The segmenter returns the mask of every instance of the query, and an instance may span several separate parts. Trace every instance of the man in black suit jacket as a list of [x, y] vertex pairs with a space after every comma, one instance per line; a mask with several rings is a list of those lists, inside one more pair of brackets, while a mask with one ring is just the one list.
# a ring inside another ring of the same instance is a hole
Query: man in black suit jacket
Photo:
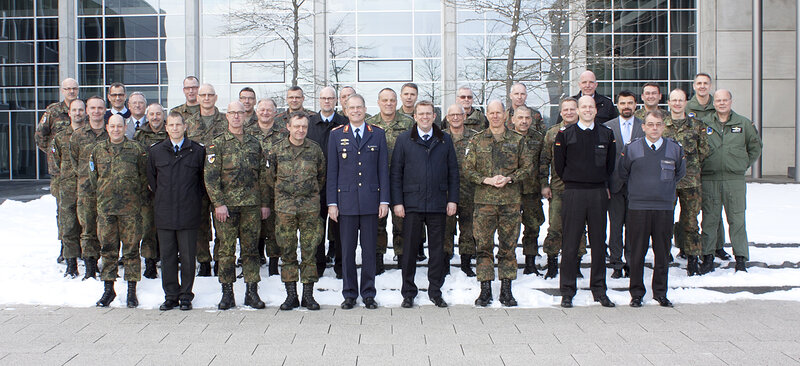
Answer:
[[[609, 98], [603, 95], [596, 93], [597, 83], [595, 74], [591, 71], [587, 70], [582, 73], [579, 78], [579, 86], [581, 91], [572, 98], [579, 99], [583, 96], [590, 96], [594, 98], [597, 111], [595, 118], [595, 123], [601, 123], [618, 117], [618, 112], [614, 105], [613, 101]], [[560, 123], [562, 120], [560, 115], [559, 115], [556, 123]]]
[[[458, 163], [452, 139], [434, 124], [435, 114], [433, 104], [429, 101], [421, 101], [416, 104], [414, 116], [417, 126], [398, 135], [390, 166], [391, 198], [394, 215], [404, 218], [403, 232], [404, 248], [415, 254], [422, 243], [422, 231], [426, 225], [428, 232], [429, 265], [428, 274], [429, 285], [428, 294], [430, 299], [437, 307], [447, 307], [440, 290], [444, 281], [446, 261], [444, 256], [443, 247], [446, 218], [455, 214], [459, 195], [459, 176]], [[401, 292], [404, 299], [401, 306], [410, 309], [418, 292], [414, 279], [416, 271], [416, 257], [409, 255], [404, 257], [401, 264], [403, 281]]]
[[[349, 123], [348, 118], [335, 112], [335, 107], [337, 98], [335, 89], [331, 87], [326, 87], [319, 91], [320, 108], [319, 112], [309, 116], [308, 132], [306, 137], [319, 144], [327, 161], [327, 145], [330, 131], [335, 128]], [[322, 277], [326, 266], [328, 257], [335, 257], [334, 268], [337, 278], [341, 278], [341, 248], [338, 244], [339, 231], [337, 222], [330, 220], [328, 223], [328, 239], [329, 245], [327, 257], [325, 250], [325, 237], [323, 236], [317, 248], [316, 255], [316, 263], [318, 276]], [[328, 218], [327, 209], [326, 193], [324, 189], [320, 191], [321, 206], [320, 215], [324, 221]]]
[[625, 181], [620, 178], [616, 167], [625, 146], [637, 138], [644, 137], [641, 120], [633, 116], [636, 105], [636, 97], [631, 91], [621, 91], [617, 98], [617, 106], [620, 116], [604, 123], [614, 132], [616, 143], [617, 156], [615, 160], [615, 170], [612, 175], [610, 188], [611, 198], [609, 204], [608, 214], [610, 222], [610, 229], [608, 245], [610, 253], [610, 263], [613, 269], [612, 278], [619, 278], [623, 276], [623, 268], [627, 277], [627, 267], [623, 259], [625, 245], [623, 241], [623, 227], [625, 222], [628, 206], [628, 193]]

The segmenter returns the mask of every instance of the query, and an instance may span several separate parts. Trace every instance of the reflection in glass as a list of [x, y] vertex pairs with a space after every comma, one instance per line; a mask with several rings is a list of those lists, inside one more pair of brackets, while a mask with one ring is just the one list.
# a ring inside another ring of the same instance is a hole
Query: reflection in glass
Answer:
[[441, 16], [440, 12], [414, 12], [415, 32], [418, 34], [437, 34], [437, 35], [441, 33]]
[[105, 41], [106, 61], [109, 62], [140, 61], [158, 61], [158, 41], [154, 40], [120, 40], [116, 41]]
[[58, 70], [58, 65], [41, 65], [37, 67], [37, 75], [38, 81], [37, 85], [40, 87], [45, 86], [56, 86], [60, 85]]
[[37, 36], [38, 40], [58, 39], [58, 18], [41, 18], [37, 20]]
[[413, 62], [410, 60], [384, 60], [382, 61], [359, 61], [358, 65], [359, 75], [358, 81], [362, 82], [375, 81], [412, 81], [412, 68]]
[[102, 6], [102, 0], [78, 0], [78, 15], [98, 15], [102, 14], [103, 7]]
[[3, 19], [2, 24], [1, 32], [2, 37], [0, 39], [9, 40], [34, 40], [34, 24], [33, 19]]
[[46, 42], [37, 42], [38, 50], [38, 62], [43, 63], [58, 63], [58, 41], [48, 41]]
[[[0, 114], [0, 180], [5, 180], [10, 179], [10, 169], [9, 140], [10, 136], [9, 125], [9, 112], [3, 111]], [[0, 110], [4, 109], [0, 103]]]
[[36, 170], [37, 148], [34, 142], [34, 137], [36, 116], [34, 112], [12, 112], [10, 115], [10, 124], [13, 138], [11, 142], [12, 166], [12, 174], [14, 179], [32, 179], [36, 178]]
[[411, 10], [412, 7], [411, 0], [357, 0], [357, 6], [360, 11], [367, 10]]
[[[140, 0], [136, 1], [124, 0], [105, 0], [106, 15], [115, 15], [138, 14], [156, 14], [155, 8], [146, 1]], [[153, 0], [151, 1], [157, 4], [159, 0]]]
[[412, 53], [412, 36], [360, 36], [358, 39], [358, 53], [360, 58], [408, 58]]
[[358, 18], [358, 31], [362, 34], [408, 34], [412, 33], [412, 23], [411, 12], [399, 12], [389, 13], [377, 12], [375, 13], [362, 13]]
[[34, 70], [33, 66], [0, 66], [0, 85], [8, 87], [19, 86], [35, 86], [34, 74]]
[[78, 34], [79, 38], [84, 39], [93, 39], [102, 38], [102, 18], [78, 18]]
[[0, 42], [0, 55], [6, 58], [3, 62], [10, 63], [34, 63], [34, 42]]
[[36, 90], [38, 94], [38, 104], [37, 108], [40, 110], [44, 110], [49, 105], [55, 102], [60, 101], [61, 97], [59, 88], [37, 88]]
[[102, 64], [78, 64], [78, 80], [80, 85], [104, 85], [103, 81]]
[[667, 59], [641, 58], [619, 58], [615, 60], [614, 68], [616, 80], [652, 80], [667, 79]]
[[158, 37], [158, 18], [155, 16], [147, 16], [143, 17], [105, 17], [106, 29], [106, 38], [153, 38]]
[[127, 85], [149, 85], [158, 83], [157, 64], [155, 63], [146, 63], [144, 64], [106, 64], [106, 83], [110, 84], [114, 82], [121, 82]]
[[273, 61], [269, 62], [230, 62], [231, 78], [230, 83], [284, 83], [286, 79], [285, 73], [286, 67], [285, 62], [281, 61]]

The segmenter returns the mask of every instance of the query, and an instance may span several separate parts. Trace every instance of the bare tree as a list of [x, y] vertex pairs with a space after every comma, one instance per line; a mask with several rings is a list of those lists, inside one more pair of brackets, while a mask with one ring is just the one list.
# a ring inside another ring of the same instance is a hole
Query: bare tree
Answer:
[[421, 96], [437, 105], [437, 94], [439, 82], [441, 79], [440, 44], [431, 37], [427, 37], [422, 43], [418, 44], [416, 52], [419, 57], [424, 58], [416, 62], [415, 69], [415, 73], [419, 74], [422, 80], [430, 83], [426, 83], [422, 84]]
[[355, 44], [349, 42], [341, 37], [337, 37], [342, 31], [344, 25], [345, 19], [342, 18], [328, 30], [328, 53], [330, 64], [330, 75], [332, 79], [334, 88], [338, 91], [342, 85], [341, 77], [354, 65], [354, 58], [347, 55], [355, 52], [356, 48]]
[[299, 61], [299, 56], [301, 44], [312, 41], [302, 34], [300, 29], [301, 23], [313, 18], [313, 12], [302, 8], [307, 0], [244, 0], [238, 5], [232, 6], [227, 15], [227, 22], [223, 35], [232, 36], [238, 36], [247, 35], [252, 36], [243, 54], [251, 54], [266, 45], [275, 42], [280, 42], [286, 46], [291, 56], [290, 67], [292, 71], [292, 86], [297, 86], [299, 76], [303, 67]]

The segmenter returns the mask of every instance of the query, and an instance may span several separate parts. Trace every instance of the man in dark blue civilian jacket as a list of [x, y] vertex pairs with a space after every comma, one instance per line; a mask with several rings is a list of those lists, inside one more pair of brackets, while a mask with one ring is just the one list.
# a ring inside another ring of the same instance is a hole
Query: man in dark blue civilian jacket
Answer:
[[[377, 229], [378, 218], [388, 215], [390, 193], [389, 188], [388, 151], [384, 131], [378, 127], [364, 123], [366, 111], [364, 98], [356, 93], [348, 98], [347, 109], [350, 123], [332, 130], [328, 142], [326, 195], [328, 210], [328, 216], [340, 224], [340, 241], [342, 248], [343, 295], [345, 299], [341, 305], [342, 309], [352, 309], [360, 292], [366, 309], [377, 309], [375, 284]], [[362, 259], [360, 289], [356, 271], [355, 250], [360, 238]]]
[[[446, 262], [443, 250], [443, 246], [446, 217], [454, 215], [456, 211], [459, 193], [459, 175], [457, 158], [451, 137], [434, 124], [435, 114], [433, 104], [429, 101], [420, 101], [415, 106], [414, 118], [417, 126], [397, 136], [391, 164], [391, 199], [395, 216], [404, 218], [403, 232], [404, 248], [411, 253], [417, 252], [422, 242], [422, 230], [427, 225], [429, 254], [428, 271], [428, 296], [437, 307], [447, 307], [440, 290], [444, 280]], [[414, 279], [416, 271], [416, 258], [412, 256], [404, 256], [401, 265], [403, 281], [401, 293], [404, 298], [401, 307], [410, 308], [418, 292]]]

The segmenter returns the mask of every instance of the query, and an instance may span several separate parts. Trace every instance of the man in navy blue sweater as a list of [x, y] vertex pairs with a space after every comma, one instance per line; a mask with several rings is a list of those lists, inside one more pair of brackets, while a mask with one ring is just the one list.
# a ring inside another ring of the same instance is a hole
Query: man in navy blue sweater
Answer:
[[667, 297], [668, 259], [674, 219], [674, 206], [677, 182], [686, 174], [685, 159], [683, 149], [675, 140], [662, 137], [665, 126], [662, 112], [658, 110], [646, 112], [642, 128], [646, 136], [633, 141], [625, 147], [621, 155], [617, 169], [620, 179], [627, 182], [628, 196], [628, 212], [626, 223], [627, 262], [630, 268], [630, 281], [631, 307], [641, 307], [643, 297], [646, 291], [643, 280], [644, 261], [651, 238], [655, 258], [652, 282], [653, 297], [663, 307], [673, 307]]

